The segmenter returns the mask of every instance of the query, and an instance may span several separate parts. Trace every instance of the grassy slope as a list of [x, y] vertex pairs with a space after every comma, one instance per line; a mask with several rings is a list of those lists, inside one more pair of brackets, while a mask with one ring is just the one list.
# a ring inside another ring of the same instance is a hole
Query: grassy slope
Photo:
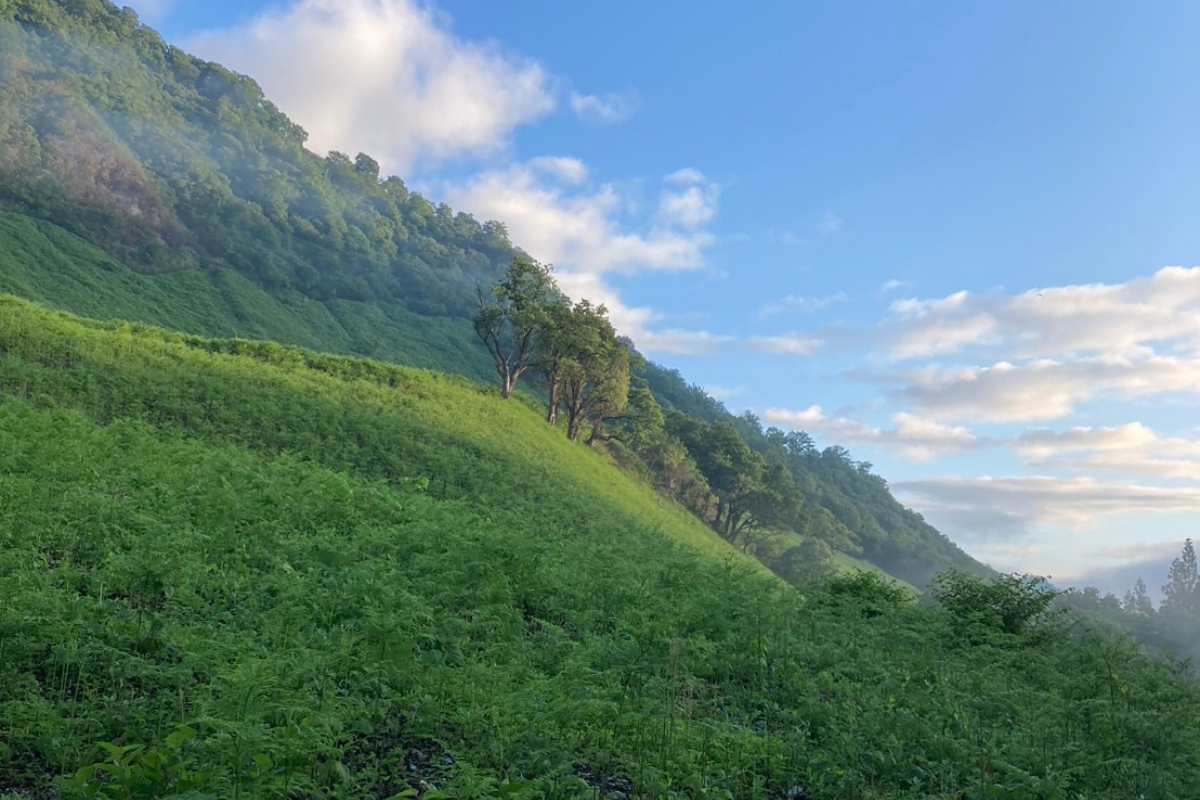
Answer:
[[99, 422], [128, 415], [218, 441], [239, 443], [270, 452], [287, 451], [332, 467], [390, 480], [427, 479], [437, 496], [463, 498], [482, 509], [517, 490], [532, 472], [538, 475], [538, 485], [525, 493], [554, 510], [558, 490], [568, 497], [583, 493], [610, 503], [631, 518], [703, 551], [761, 565], [734, 550], [694, 516], [611, 465], [600, 454], [567, 441], [561, 429], [549, 429], [528, 399], [505, 403], [495, 391], [456, 377], [293, 349], [260, 342], [207, 340], [126, 323], [98, 323], [44, 310], [16, 298], [0, 297], [0, 335], [5, 338], [8, 358], [0, 375], [0, 387], [35, 400], [48, 400], [83, 409]]
[[961, 626], [935, 609], [887, 599], [875, 584], [798, 594], [734, 557], [707, 530], [541, 423], [535, 411], [458, 379], [254, 343], [207, 341], [129, 325], [88, 323], [7, 298], [0, 302], [0, 506], [0, 790], [42, 791], [50, 778], [105, 759], [111, 766], [60, 784], [60, 796], [163, 797], [387, 796], [424, 779], [460, 797], [598, 797], [597, 786], [647, 797], [774, 798], [801, 784], [812, 800], [839, 798], [1183, 798], [1200, 793], [1200, 697], [1126, 644], [1091, 636], [993, 634]]
[[[279, 300], [232, 271], [187, 271], [171, 275], [144, 276], [122, 266], [86, 242], [47, 223], [36, 222], [19, 214], [0, 214], [0, 293], [8, 292], [51, 306], [92, 317], [138, 321], [206, 336], [231, 336], [280, 342], [327, 352], [370, 356], [401, 364], [455, 373], [490, 382], [491, 372], [467, 326], [460, 320], [419, 317], [396, 307], [386, 312], [378, 305], [344, 302], [322, 303], [297, 295]], [[883, 573], [870, 563], [839, 553], [838, 566], [844, 570], [860, 569]], [[703, 542], [712, 538], [692, 533], [689, 538]]]
[[270, 340], [327, 352], [366, 356], [409, 366], [452, 372], [490, 383], [494, 373], [465, 320], [418, 316], [393, 303], [387, 306], [343, 301], [318, 302], [296, 293], [273, 296], [232, 270], [191, 270], [160, 276], [142, 275], [117, 262], [87, 242], [55, 226], [17, 214], [0, 212], [0, 293], [9, 293], [87, 317], [138, 321], [205, 336]]

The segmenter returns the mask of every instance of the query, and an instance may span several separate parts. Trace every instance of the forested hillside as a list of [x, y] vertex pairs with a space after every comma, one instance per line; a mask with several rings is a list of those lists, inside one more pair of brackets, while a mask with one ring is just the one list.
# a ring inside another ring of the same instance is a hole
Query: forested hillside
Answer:
[[869, 574], [787, 587], [687, 513], [543, 421], [544, 406], [457, 378], [264, 343], [199, 338], [128, 323], [97, 323], [0, 298], [0, 796], [11, 798], [423, 797], [436, 798], [860, 798], [1182, 799], [1200, 794], [1200, 691], [1167, 666], [1144, 658], [1131, 643], [1049, 611], [1054, 594], [1038, 581], [945, 576], [927, 604]]
[[[0, 290], [92, 317], [144, 321], [199, 335], [269, 340], [492, 380], [496, 373], [471, 328], [478, 289], [493, 284], [519, 253], [500, 222], [481, 222], [412, 193], [398, 177], [384, 177], [369, 154], [314, 154], [305, 149], [305, 133], [276, 109], [253, 80], [188, 55], [106, 0], [5, 0], [0, 3], [0, 208]], [[634, 357], [631, 377], [649, 387], [664, 411], [679, 411], [710, 425], [734, 425], [750, 447], [768, 462], [785, 464], [810, 519], [844, 548], [917, 585], [945, 568], [985, 571], [948, 540], [894, 500], [880, 478], [838, 446], [817, 450], [810, 439], [761, 430], [754, 420], [738, 419], [680, 375]], [[761, 553], [768, 561], [784, 555], [776, 548]], [[527, 380], [524, 389], [541, 393], [538, 380]]]

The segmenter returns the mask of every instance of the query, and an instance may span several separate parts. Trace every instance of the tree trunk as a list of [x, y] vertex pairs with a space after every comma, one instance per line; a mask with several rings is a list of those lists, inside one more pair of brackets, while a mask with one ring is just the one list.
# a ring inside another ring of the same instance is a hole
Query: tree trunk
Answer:
[[559, 382], [557, 377], [552, 377], [549, 383], [549, 404], [547, 420], [549, 426], [553, 428], [556, 424], [558, 412], [559, 400]]
[[568, 439], [571, 441], [576, 441], [580, 432], [582, 417], [575, 409], [568, 407]]

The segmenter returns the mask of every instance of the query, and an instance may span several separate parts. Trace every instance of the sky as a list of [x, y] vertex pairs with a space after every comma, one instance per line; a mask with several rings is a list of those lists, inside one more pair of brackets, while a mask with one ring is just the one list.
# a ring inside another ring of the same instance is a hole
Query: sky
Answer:
[[808, 430], [821, 445], [841, 444], [887, 479], [895, 494], [976, 557], [1000, 569], [1033, 572], [1121, 593], [1141, 574], [1153, 590], [1200, 520], [1200, 52], [1200, 4], [1187, 0], [1146, 3], [1041, 0], [998, 3], [784, 1], [700, 4], [678, 0], [594, 3], [379, 0], [134, 0], [134, 8], [173, 43], [256, 78], [279, 107], [308, 131], [311, 150], [369, 154], [431, 200], [506, 224], [514, 243], [550, 264], [567, 293], [606, 303], [614, 321], [650, 358], [679, 371], [738, 413], [751, 410], [767, 425]]

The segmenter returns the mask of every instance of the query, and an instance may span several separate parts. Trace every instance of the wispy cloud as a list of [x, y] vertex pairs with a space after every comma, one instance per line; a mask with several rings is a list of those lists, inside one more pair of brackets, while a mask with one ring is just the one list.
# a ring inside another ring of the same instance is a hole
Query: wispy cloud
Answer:
[[763, 419], [774, 424], [818, 434], [840, 444], [864, 443], [882, 446], [909, 460], [925, 462], [939, 456], [954, 454], [981, 447], [984, 443], [966, 428], [946, 426], [905, 413], [897, 413], [892, 418], [893, 428], [882, 429], [840, 416], [827, 417], [820, 406], [814, 405], [799, 412], [772, 407], [763, 413]]
[[821, 339], [801, 333], [792, 333], [773, 336], [754, 337], [749, 340], [749, 345], [752, 349], [766, 353], [799, 356], [809, 356], [815, 353], [823, 344]]
[[613, 125], [626, 121], [635, 114], [640, 105], [640, 98], [637, 92], [633, 90], [617, 93], [612, 92], [601, 95], [581, 94], [573, 91], [570, 96], [570, 107], [579, 119], [590, 125]]
[[567, 157], [543, 156], [531, 159], [527, 165], [531, 170], [554, 179], [563, 184], [572, 186], [584, 183], [589, 177], [588, 167], [579, 159]]
[[885, 295], [908, 287], [912, 284], [907, 281], [896, 279], [890, 279], [882, 284], [879, 289], [879, 295]]
[[312, 149], [371, 152], [390, 171], [407, 171], [419, 158], [427, 163], [467, 154], [487, 155], [505, 148], [514, 129], [549, 114], [556, 108], [556, 79], [536, 61], [505, 51], [494, 45], [464, 40], [451, 34], [445, 18], [417, 0], [303, 0], [287, 7], [271, 8], [231, 28], [200, 33], [184, 42], [190, 50], [255, 77], [275, 104], [307, 129]]
[[1138, 357], [1155, 345], [1179, 345], [1194, 353], [1200, 350], [1200, 268], [1167, 267], [1150, 276], [1119, 284], [1089, 284], [1031, 290], [1015, 296], [959, 292], [943, 298], [898, 300], [891, 305], [892, 318], [885, 323], [881, 339], [886, 340], [892, 356], [900, 360], [979, 349], [1006, 348], [1008, 359], [1108, 354]]
[[911, 502], [937, 525], [955, 535], [976, 538], [1025, 536], [1038, 526], [1051, 525], [1088, 528], [1104, 517], [1134, 514], [1156, 515], [1200, 512], [1200, 487], [1160, 487], [1082, 477], [1065, 479], [1048, 476], [991, 477], [987, 476], [950, 476], [894, 482], [892, 488]]
[[692, 229], [705, 225], [713, 220], [718, 212], [720, 195], [720, 187], [692, 167], [669, 174], [664, 180], [668, 186], [661, 195], [657, 216], [659, 222], [666, 225]]
[[936, 419], [1021, 423], [1060, 419], [1073, 414], [1082, 403], [1103, 399], [1121, 401], [1171, 394], [1200, 398], [1200, 361], [1189, 358], [1150, 356], [1132, 360], [1117, 357], [1068, 360], [1038, 359], [1019, 366], [1006, 361], [983, 367], [946, 367], [931, 365], [898, 373], [888, 378], [901, 385], [889, 393], [891, 400], [917, 407]]
[[839, 292], [823, 297], [802, 296], [790, 294], [779, 299], [768, 302], [757, 312], [757, 316], [761, 319], [792, 311], [811, 313], [848, 300], [846, 292]]
[[1077, 427], [1062, 431], [1039, 429], [1024, 432], [1014, 443], [1014, 449], [1028, 459], [1031, 467], [1045, 469], [1096, 472], [1154, 478], [1200, 481], [1200, 441], [1177, 437], [1164, 437], [1139, 422], [1113, 427]]

